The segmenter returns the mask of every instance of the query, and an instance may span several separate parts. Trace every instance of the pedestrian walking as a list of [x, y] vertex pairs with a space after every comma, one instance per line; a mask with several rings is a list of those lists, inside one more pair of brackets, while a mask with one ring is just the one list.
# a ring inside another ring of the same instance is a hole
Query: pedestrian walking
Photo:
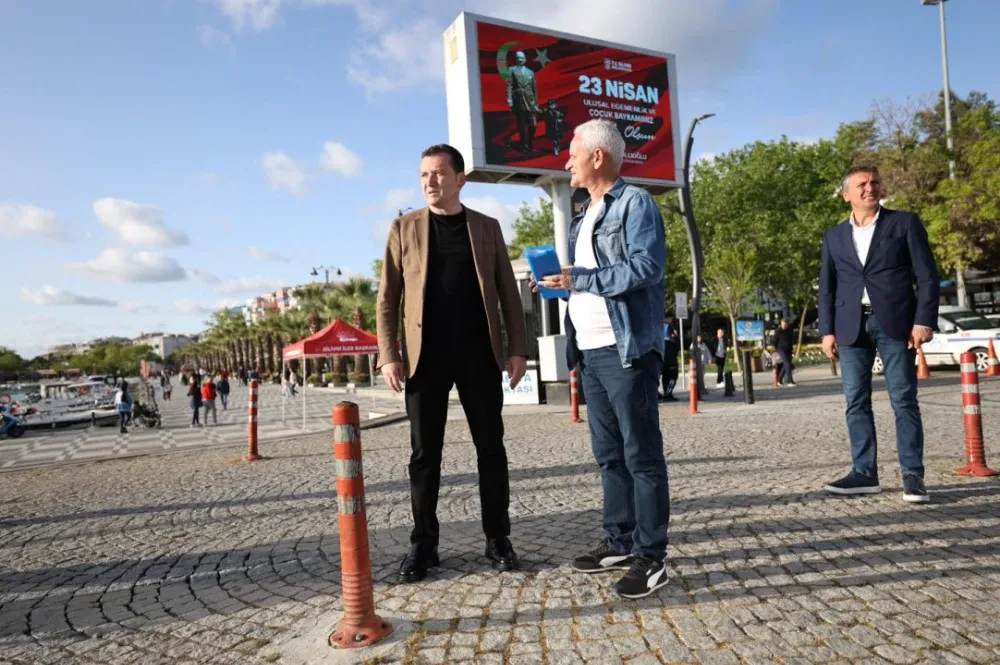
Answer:
[[204, 408], [204, 425], [208, 426], [208, 416], [211, 411], [213, 424], [217, 424], [217, 414], [216, 403], [217, 391], [215, 385], [212, 380], [211, 376], [206, 376], [201, 388], [203, 408]]
[[792, 373], [793, 367], [792, 359], [795, 342], [795, 333], [787, 319], [782, 318], [779, 324], [779, 327], [775, 334], [775, 348], [780, 364], [779, 385], [795, 387], [798, 385], [794, 382]]
[[628, 571], [614, 586], [620, 596], [631, 599], [645, 597], [667, 584], [666, 551], [670, 505], [668, 479], [656, 397], [664, 363], [665, 235], [659, 206], [645, 189], [626, 183], [620, 176], [626, 143], [614, 122], [594, 119], [575, 127], [566, 168], [570, 173], [572, 186], [587, 189], [591, 197], [569, 228], [569, 264], [559, 274], [545, 277], [540, 285], [570, 291], [565, 323], [568, 366], [580, 366], [587, 408], [592, 450], [601, 472], [603, 491], [603, 536], [596, 548], [573, 559], [571, 566], [577, 572], [596, 573], [615, 569]]
[[202, 405], [202, 393], [197, 381], [197, 377], [193, 375], [190, 379], [187, 395], [189, 399], [189, 405], [192, 411], [192, 418], [190, 427], [201, 426], [199, 415]]
[[216, 386], [218, 395], [223, 411], [227, 411], [228, 399], [230, 392], [230, 386], [228, 378], [228, 373], [224, 372], [221, 377]]
[[662, 399], [668, 402], [674, 402], [678, 401], [673, 393], [679, 374], [678, 355], [680, 347], [678, 333], [675, 327], [674, 317], [668, 314], [664, 320], [664, 356], [662, 378], [662, 386], [663, 390]]
[[716, 388], [725, 388], [724, 373], [728, 351], [725, 335], [725, 330], [719, 327], [714, 344], [714, 348], [712, 352], [712, 357], [717, 368], [717, 377]]
[[[396, 393], [405, 390], [405, 405], [411, 428], [410, 487], [414, 524], [410, 537], [411, 548], [401, 564], [397, 579], [406, 583], [424, 579], [428, 568], [438, 564], [439, 525], [436, 513], [450, 389], [456, 385], [477, 453], [483, 533], [486, 539], [485, 554], [496, 570], [516, 570], [519, 561], [510, 540], [508, 460], [504, 443], [502, 367], [506, 367], [512, 389], [518, 385], [526, 370], [527, 336], [519, 292], [498, 221], [462, 205], [459, 194], [465, 182], [465, 162], [459, 150], [444, 144], [430, 147], [420, 155], [421, 189], [428, 206], [393, 220], [389, 231], [377, 302], [379, 359], [386, 382]], [[401, 297], [404, 306], [402, 356], [397, 341]], [[506, 354], [501, 333], [501, 312], [507, 341]]]
[[127, 433], [126, 425], [129, 419], [133, 405], [133, 400], [129, 393], [127, 381], [122, 380], [119, 389], [116, 393], [114, 403], [116, 412], [119, 414], [120, 422], [120, 433]]
[[819, 326], [824, 352], [830, 359], [840, 359], [843, 387], [847, 403], [846, 416], [853, 469], [844, 477], [825, 486], [826, 491], [837, 494], [872, 494], [880, 492], [876, 434], [872, 405], [872, 368], [877, 352], [881, 359], [895, 419], [897, 450], [902, 476], [904, 502], [927, 503], [931, 499], [925, 487], [923, 457], [924, 433], [917, 395], [916, 354], [920, 346], [932, 340], [938, 317], [939, 278], [925, 228], [916, 214], [881, 207], [882, 185], [878, 169], [871, 165], [850, 168], [842, 182], [842, 195], [852, 208], [848, 219], [824, 233], [820, 273]]

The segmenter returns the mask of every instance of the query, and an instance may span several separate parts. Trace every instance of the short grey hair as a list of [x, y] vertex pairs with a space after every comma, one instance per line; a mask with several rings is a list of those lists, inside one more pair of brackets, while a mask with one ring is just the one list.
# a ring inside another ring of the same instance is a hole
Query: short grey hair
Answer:
[[852, 176], [857, 173], [866, 173], [881, 178], [879, 171], [877, 166], [864, 164], [866, 165], [855, 165], [848, 169], [841, 182], [841, 192], [846, 192], [849, 186], [849, 182]]
[[602, 149], [609, 158], [616, 171], [620, 170], [624, 158], [625, 142], [616, 124], [610, 120], [600, 119], [592, 119], [574, 128], [574, 135], [579, 136], [585, 146], [591, 150]]

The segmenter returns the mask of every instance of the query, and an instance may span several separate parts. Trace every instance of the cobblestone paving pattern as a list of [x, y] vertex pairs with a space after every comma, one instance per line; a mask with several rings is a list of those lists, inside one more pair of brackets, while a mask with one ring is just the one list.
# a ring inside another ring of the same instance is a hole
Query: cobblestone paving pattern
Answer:
[[[423, 584], [395, 585], [390, 580], [409, 544], [408, 429], [390, 428], [362, 433], [378, 610], [416, 622], [402, 663], [695, 664], [699, 665], [1000, 663], [1000, 482], [954, 476], [951, 471], [965, 461], [957, 373], [922, 384], [922, 404], [927, 430], [927, 478], [935, 502], [921, 507], [903, 503], [896, 468], [889, 404], [883, 392], [876, 402], [884, 494], [865, 498], [825, 497], [819, 487], [849, 468], [842, 399], [835, 384], [770, 396], [754, 407], [707, 405], [701, 416], [687, 416], [684, 404], [661, 409], [673, 495], [669, 586], [641, 602], [619, 600], [611, 589], [616, 573], [592, 576], [571, 573], [566, 562], [599, 539], [601, 491], [585, 425], [568, 425], [564, 415], [511, 416], [506, 419], [512, 486], [513, 539], [526, 570], [502, 575], [491, 572], [482, 555], [474, 450], [463, 422], [449, 424], [441, 501], [442, 563]], [[251, 466], [239, 461], [239, 447], [4, 473], [0, 484], [0, 663], [151, 665], [181, 663], [232, 664], [281, 662], [281, 644], [304, 625], [339, 608], [339, 549], [332, 454], [328, 433], [271, 446], [271, 459]], [[1000, 465], [1000, 381], [982, 388], [989, 459]]]

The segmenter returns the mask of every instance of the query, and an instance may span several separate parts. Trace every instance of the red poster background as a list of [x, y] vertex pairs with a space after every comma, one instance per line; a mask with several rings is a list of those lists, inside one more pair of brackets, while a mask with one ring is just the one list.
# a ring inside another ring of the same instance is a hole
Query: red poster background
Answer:
[[[614, 109], [610, 105], [642, 106], [650, 123], [628, 118], [611, 117], [626, 138], [626, 155], [622, 169], [622, 176], [677, 181], [667, 58], [612, 48], [477, 21], [479, 67], [487, 165], [563, 170], [568, 158], [568, 147], [575, 127], [593, 118], [594, 112], [635, 114], [633, 111]], [[538, 116], [532, 150], [523, 151], [514, 113], [507, 104], [506, 81], [500, 71], [498, 53], [506, 46], [506, 67], [516, 65], [515, 53], [521, 50], [526, 56], [526, 64], [535, 74], [538, 106], [543, 112], [551, 98], [563, 114], [559, 155], [554, 154], [554, 141], [547, 134], [547, 117], [544, 112]], [[658, 90], [659, 98], [655, 104], [607, 96], [607, 81], [645, 86]], [[602, 83], [600, 96], [581, 93], [581, 76], [600, 78]], [[601, 108], [585, 104], [585, 100], [607, 105]], [[637, 132], [644, 136], [629, 136]]]

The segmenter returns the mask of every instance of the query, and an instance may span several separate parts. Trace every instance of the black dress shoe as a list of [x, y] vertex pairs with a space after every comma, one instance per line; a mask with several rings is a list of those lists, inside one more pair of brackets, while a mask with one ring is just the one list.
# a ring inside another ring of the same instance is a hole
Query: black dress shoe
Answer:
[[485, 556], [491, 560], [493, 568], [502, 571], [510, 571], [519, 569], [518, 558], [508, 538], [488, 539]]
[[431, 547], [414, 544], [404, 558], [397, 576], [397, 580], [402, 583], [419, 582], [425, 578], [428, 568], [436, 566], [440, 563], [436, 547]]

